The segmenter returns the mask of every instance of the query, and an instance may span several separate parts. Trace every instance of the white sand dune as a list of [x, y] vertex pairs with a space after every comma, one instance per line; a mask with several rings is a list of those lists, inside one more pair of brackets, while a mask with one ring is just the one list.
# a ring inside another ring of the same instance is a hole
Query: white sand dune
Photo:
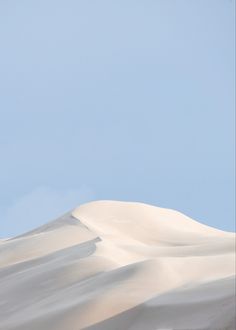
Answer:
[[235, 330], [235, 237], [233, 233], [224, 232], [201, 224], [178, 212], [138, 203], [99, 201], [83, 205], [60, 218], [24, 235], [0, 241], [0, 330], [77, 330], [81, 329], [102, 330], [158, 330]]

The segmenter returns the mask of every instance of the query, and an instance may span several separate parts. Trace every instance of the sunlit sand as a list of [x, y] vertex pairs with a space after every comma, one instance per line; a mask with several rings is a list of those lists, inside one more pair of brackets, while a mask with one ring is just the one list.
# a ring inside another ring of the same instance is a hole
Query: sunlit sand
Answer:
[[235, 330], [235, 255], [235, 237], [233, 233], [224, 232], [204, 225], [176, 211], [138, 203], [99, 201], [83, 205], [58, 219], [32, 231], [17, 237], [0, 240], [0, 330], [77, 330], [82, 329], [127, 330], [158, 330], [201, 330]]

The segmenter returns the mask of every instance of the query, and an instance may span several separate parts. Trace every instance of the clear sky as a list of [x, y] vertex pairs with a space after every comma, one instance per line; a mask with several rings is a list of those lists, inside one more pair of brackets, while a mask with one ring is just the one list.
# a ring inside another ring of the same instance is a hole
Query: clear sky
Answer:
[[81, 203], [99, 199], [139, 201], [178, 210], [201, 222], [225, 230], [234, 231], [234, 63], [235, 47], [234, 42], [235, 2], [228, 0], [98, 0], [0, 0], [0, 237], [6, 237], [20, 233], [52, 219]]

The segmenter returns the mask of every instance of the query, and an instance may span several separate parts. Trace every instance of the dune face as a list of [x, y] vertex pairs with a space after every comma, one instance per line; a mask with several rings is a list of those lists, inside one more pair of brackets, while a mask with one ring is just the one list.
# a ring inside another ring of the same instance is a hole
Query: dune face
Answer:
[[221, 231], [201, 224], [178, 212], [138, 203], [101, 201], [85, 204], [56, 220], [23, 235], [13, 238], [0, 241], [0, 330], [72, 330], [87, 329], [124, 330], [128, 329], [137, 330], [207, 330], [235, 330], [235, 239], [234, 234]]

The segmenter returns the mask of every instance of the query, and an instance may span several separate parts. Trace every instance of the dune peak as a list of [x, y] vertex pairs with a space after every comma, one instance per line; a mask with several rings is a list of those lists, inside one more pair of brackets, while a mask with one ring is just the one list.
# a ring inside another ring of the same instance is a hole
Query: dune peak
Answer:
[[59, 218], [31, 231], [13, 238], [0, 241], [0, 330], [39, 330], [118, 329], [141, 329], [145, 330], [164, 329], [200, 330], [213, 329], [234, 329], [235, 237], [233, 233], [226, 232], [204, 225], [177, 211], [135, 202], [105, 201], [96, 201], [79, 206]]

